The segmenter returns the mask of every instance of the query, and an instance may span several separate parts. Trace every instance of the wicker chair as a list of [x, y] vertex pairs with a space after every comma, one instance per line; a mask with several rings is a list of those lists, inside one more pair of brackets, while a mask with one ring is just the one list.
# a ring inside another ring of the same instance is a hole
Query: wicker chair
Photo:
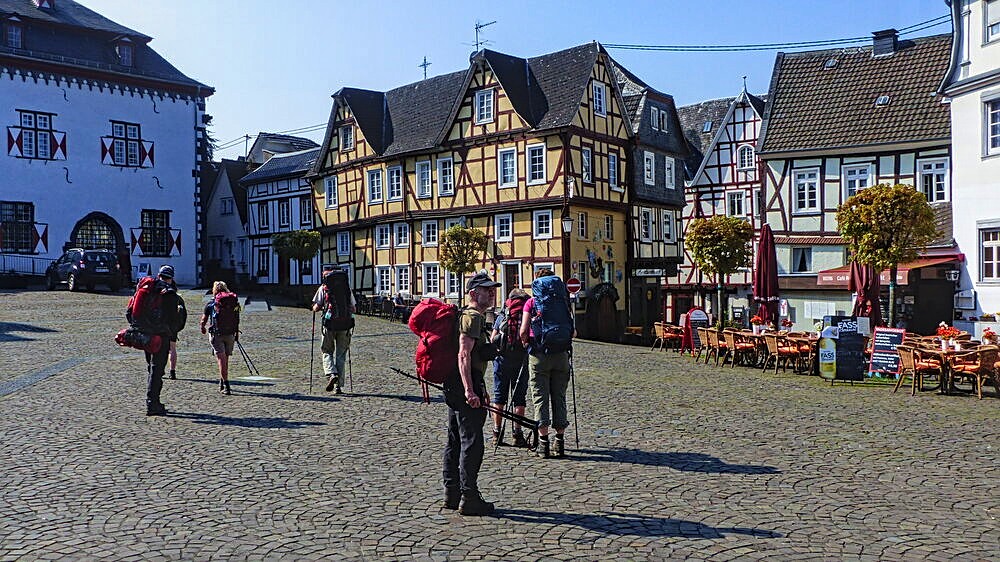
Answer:
[[979, 399], [982, 399], [982, 388], [987, 380], [991, 380], [996, 391], [1000, 396], [1000, 385], [995, 365], [1000, 354], [1000, 346], [981, 346], [968, 354], [956, 354], [956, 358], [963, 356], [974, 355], [976, 360], [972, 362], [957, 364], [953, 367], [953, 377], [966, 378], [972, 383]]
[[783, 336], [777, 334], [767, 333], [763, 335], [767, 346], [768, 356], [765, 360], [762, 368], [762, 372], [766, 370], [771, 361], [774, 360], [774, 373], [776, 376], [779, 365], [781, 365], [783, 371], [787, 370], [789, 360], [795, 362], [800, 354], [796, 347], [788, 345]]
[[654, 333], [656, 338], [651, 349], [651, 351], [658, 348], [665, 351], [667, 339], [666, 334], [667, 332], [663, 322], [654, 322]]
[[724, 341], [720, 341], [719, 332], [713, 328], [706, 329], [709, 344], [705, 362], [707, 364], [710, 355], [714, 354], [716, 367], [722, 360], [723, 366], [730, 353], [730, 349]]
[[746, 341], [736, 330], [730, 329], [723, 330], [723, 337], [728, 348], [731, 359], [731, 367], [734, 369], [737, 363], [744, 364], [752, 363], [755, 353], [755, 345], [751, 342]]
[[925, 375], [932, 374], [937, 374], [940, 378], [942, 371], [942, 367], [940, 363], [936, 361], [923, 360], [918, 349], [908, 345], [898, 345], [897, 350], [900, 357], [900, 373], [893, 391], [895, 393], [901, 385], [905, 376], [909, 375], [911, 378], [911, 396], [915, 394], [917, 390], [923, 390], [923, 380]]

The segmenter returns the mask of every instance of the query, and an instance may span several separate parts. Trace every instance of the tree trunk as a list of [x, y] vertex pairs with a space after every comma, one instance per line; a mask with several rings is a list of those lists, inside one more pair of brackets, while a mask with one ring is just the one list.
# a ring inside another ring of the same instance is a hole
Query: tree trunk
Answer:
[[889, 305], [888, 310], [889, 316], [887, 324], [888, 327], [896, 327], [896, 302], [895, 298], [896, 284], [896, 280], [898, 265], [893, 264], [890, 268], [889, 295]]
[[725, 305], [723, 301], [724, 295], [724, 290], [720, 274], [720, 279], [717, 284], [718, 320], [720, 328], [724, 328], [726, 324], [726, 313]]

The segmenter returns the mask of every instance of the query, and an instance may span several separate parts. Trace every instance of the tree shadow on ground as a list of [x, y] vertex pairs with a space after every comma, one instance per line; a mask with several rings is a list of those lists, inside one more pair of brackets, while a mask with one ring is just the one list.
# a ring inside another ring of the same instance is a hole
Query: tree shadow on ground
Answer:
[[0, 322], [0, 342], [32, 341], [36, 338], [31, 338], [12, 334], [11, 332], [38, 333], [50, 333], [58, 331], [56, 330], [28, 324], [11, 322]]
[[762, 465], [749, 465], [729, 464], [716, 457], [702, 453], [645, 451], [637, 449], [621, 448], [607, 448], [603, 449], [582, 449], [571, 455], [576, 459], [584, 461], [605, 462], [612, 462], [652, 466], [664, 466], [680, 471], [725, 474], [778, 474], [780, 470], [774, 467]]
[[719, 539], [731, 534], [746, 535], [759, 538], [780, 538], [781, 534], [770, 530], [736, 527], [713, 527], [699, 522], [672, 518], [610, 512], [587, 514], [558, 513], [515, 509], [500, 509], [495, 512], [495, 517], [531, 524], [562, 525], [571, 525], [580, 527], [607, 535], [653, 537], [684, 537], [714, 539]]
[[[362, 393], [356, 393], [352, 396], [378, 398], [393, 399], [406, 402], [419, 403], [423, 403], [424, 399], [420, 396], [408, 395], [386, 394], [380, 394], [374, 393], [370, 394]], [[442, 396], [431, 396], [429, 401], [432, 403], [444, 403], [444, 400]]]
[[242, 418], [230, 417], [199, 413], [169, 412], [168, 417], [191, 419], [195, 424], [225, 425], [237, 427], [268, 429], [300, 429], [305, 427], [327, 425], [322, 422], [294, 421], [286, 418], [276, 417], [252, 417]]

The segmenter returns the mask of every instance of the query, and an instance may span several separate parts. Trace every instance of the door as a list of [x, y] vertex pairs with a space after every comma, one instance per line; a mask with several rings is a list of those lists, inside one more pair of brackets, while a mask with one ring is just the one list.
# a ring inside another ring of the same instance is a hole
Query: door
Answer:
[[290, 258], [286, 258], [278, 257], [278, 283], [283, 286], [289, 285], [290, 279]]
[[694, 300], [691, 294], [686, 294], [681, 295], [675, 294], [673, 298], [673, 306], [671, 323], [678, 325], [680, 324], [680, 319], [681, 315], [687, 313], [694, 305]]
[[520, 278], [520, 263], [505, 263], [503, 266], [503, 293], [500, 297], [500, 301], [505, 301], [508, 296], [513, 289], [521, 287]]

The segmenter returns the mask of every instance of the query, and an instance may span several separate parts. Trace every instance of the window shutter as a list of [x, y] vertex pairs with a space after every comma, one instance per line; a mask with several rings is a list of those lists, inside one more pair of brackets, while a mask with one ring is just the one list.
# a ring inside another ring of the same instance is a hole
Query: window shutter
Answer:
[[22, 132], [20, 128], [14, 127], [8, 127], [8, 156], [21, 157], [22, 155]]
[[64, 132], [53, 131], [51, 134], [51, 140], [50, 144], [51, 148], [51, 156], [53, 160], [66, 160], [66, 133]]
[[130, 255], [143, 255], [143, 251], [140, 243], [140, 239], [137, 239], [135, 231], [137, 229], [132, 229], [130, 237]]
[[109, 165], [114, 165], [113, 150], [112, 152], [113, 139], [110, 137], [101, 137], [101, 156], [102, 164]]
[[140, 167], [154, 167], [154, 143], [149, 141], [140, 141]]
[[168, 231], [170, 238], [170, 249], [169, 253], [170, 257], [175, 257], [181, 255], [181, 231], [177, 230], [175, 235], [172, 231]]

